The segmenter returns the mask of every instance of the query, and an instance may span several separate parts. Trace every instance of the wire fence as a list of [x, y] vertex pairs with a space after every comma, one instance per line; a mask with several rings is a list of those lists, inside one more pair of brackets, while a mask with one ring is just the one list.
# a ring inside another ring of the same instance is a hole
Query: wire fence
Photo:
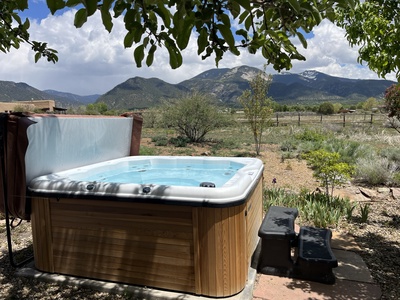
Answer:
[[345, 113], [329, 115], [325, 115], [308, 112], [292, 112], [288, 113], [278, 112], [280, 113], [275, 113], [271, 120], [274, 126], [278, 126], [297, 125], [299, 126], [309, 124], [323, 123], [334, 124], [340, 124], [344, 127], [350, 124], [384, 124], [387, 120], [387, 115], [379, 113]]

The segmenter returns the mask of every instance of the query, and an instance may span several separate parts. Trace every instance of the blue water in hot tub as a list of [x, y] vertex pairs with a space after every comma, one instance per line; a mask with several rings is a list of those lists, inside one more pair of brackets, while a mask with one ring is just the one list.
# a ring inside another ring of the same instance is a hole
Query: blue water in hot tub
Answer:
[[146, 162], [143, 163], [139, 162], [134, 163], [130, 162], [119, 167], [112, 167], [107, 170], [98, 171], [94, 170], [88, 173], [72, 176], [74, 180], [82, 180], [96, 182], [121, 183], [151, 184], [177, 186], [194, 186], [198, 187], [202, 182], [209, 182], [214, 183], [216, 187], [221, 187], [234, 176], [236, 172], [244, 166], [244, 164], [235, 162], [213, 163], [189, 163], [185, 162], [179, 163], [160, 163], [154, 164]]

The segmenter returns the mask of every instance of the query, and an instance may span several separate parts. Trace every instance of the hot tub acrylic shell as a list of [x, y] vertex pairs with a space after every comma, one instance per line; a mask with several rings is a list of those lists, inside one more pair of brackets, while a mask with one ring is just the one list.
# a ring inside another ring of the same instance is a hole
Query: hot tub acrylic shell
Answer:
[[[251, 258], [258, 242], [258, 230], [262, 220], [262, 166], [261, 170], [243, 194], [229, 195], [221, 201], [210, 198], [189, 196], [186, 200], [182, 197], [153, 195], [147, 203], [145, 195], [134, 195], [129, 197], [104, 194], [99, 197], [91, 197], [87, 192], [58, 194], [53, 191], [47, 195], [42, 191], [35, 190], [32, 200], [32, 226], [35, 261], [36, 268], [42, 271], [159, 288], [214, 297], [226, 297], [238, 293], [245, 287]], [[217, 191], [219, 188], [201, 188], [208, 191]], [[233, 187], [240, 184], [234, 181]], [[228, 186], [220, 188], [229, 190]]]
[[[64, 197], [109, 198], [125, 199], [148, 202], [167, 201], [171, 203], [206, 206], [219, 206], [234, 205], [238, 203], [243, 203], [254, 186], [258, 178], [263, 174], [263, 162], [256, 158], [207, 157], [137, 156], [131, 156], [90, 165], [39, 177], [32, 180], [28, 188], [31, 194], [38, 195]], [[206, 188], [198, 186], [178, 186], [159, 184], [153, 184], [150, 179], [147, 183], [120, 183], [84, 180], [106, 170], [121, 169], [128, 169], [132, 163], [154, 165], [171, 165], [171, 168], [179, 164], [183, 166], [192, 164], [208, 166], [219, 165], [223, 167], [233, 163], [244, 165], [224, 185], [216, 188]]]

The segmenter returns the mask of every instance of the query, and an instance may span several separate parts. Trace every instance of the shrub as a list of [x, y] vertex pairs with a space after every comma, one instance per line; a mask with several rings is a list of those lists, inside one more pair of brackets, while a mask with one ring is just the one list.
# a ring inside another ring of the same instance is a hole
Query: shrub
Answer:
[[187, 137], [190, 142], [200, 142], [204, 141], [206, 134], [215, 129], [224, 127], [228, 125], [230, 121], [226, 114], [215, 105], [213, 103], [208, 96], [197, 93], [193, 93], [179, 99], [175, 99], [171, 102], [164, 105], [162, 115], [163, 123], [168, 127], [174, 128], [178, 133], [179, 135]]
[[264, 208], [266, 211], [273, 205], [287, 207], [296, 207], [299, 211], [299, 217], [302, 223], [310, 223], [315, 226], [322, 227], [327, 227], [338, 226], [343, 219], [348, 218], [354, 209], [354, 204], [351, 203], [349, 199], [345, 199], [338, 197], [330, 197], [325, 194], [311, 193], [307, 191], [304, 191], [299, 194], [281, 189], [273, 189], [264, 189]]
[[324, 102], [319, 106], [318, 113], [325, 115], [329, 115], [334, 113], [335, 111], [334, 105], [332, 103], [328, 102]]
[[[321, 185], [325, 188], [325, 193], [328, 197], [330, 193], [332, 196], [333, 194], [334, 187], [338, 185], [346, 182], [350, 178], [353, 173], [353, 167], [346, 163], [340, 161], [340, 157], [339, 153], [335, 152], [329, 152], [325, 150], [321, 149], [306, 154], [303, 156], [311, 165], [314, 170], [314, 177], [321, 181]], [[331, 192], [328, 190], [331, 189]]]
[[376, 155], [366, 158], [361, 158], [357, 160], [355, 170], [356, 168], [355, 177], [358, 181], [366, 183], [372, 185], [378, 185], [385, 184], [391, 181], [395, 171], [395, 167], [393, 163], [390, 162], [388, 158], [384, 157], [380, 157]]
[[295, 136], [296, 139], [303, 141], [322, 142], [325, 140], [326, 140], [327, 134], [328, 133], [323, 133], [319, 131], [310, 129], [305, 129], [303, 132], [299, 133], [298, 132]]
[[168, 144], [168, 138], [165, 136], [156, 136], [152, 138], [152, 142], [156, 145], [154, 146], [167, 146]]
[[186, 147], [189, 140], [187, 137], [181, 136], [177, 136], [179, 137], [174, 137], [170, 138], [169, 142], [176, 147]]

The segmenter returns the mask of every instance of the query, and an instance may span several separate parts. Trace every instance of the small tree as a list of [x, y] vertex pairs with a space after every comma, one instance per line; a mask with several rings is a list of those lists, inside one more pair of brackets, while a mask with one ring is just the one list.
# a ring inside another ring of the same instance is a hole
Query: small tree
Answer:
[[328, 102], [325, 102], [321, 104], [318, 109], [318, 113], [325, 115], [330, 115], [334, 113], [335, 111], [334, 105], [332, 103]]
[[325, 192], [327, 196], [333, 196], [333, 191], [335, 186], [345, 183], [349, 179], [354, 172], [354, 167], [346, 163], [340, 161], [340, 154], [336, 152], [329, 152], [325, 150], [320, 149], [309, 153], [304, 155], [305, 158], [310, 164], [314, 170], [314, 174], [313, 175], [316, 179], [321, 181], [321, 185], [325, 188]]
[[362, 105], [362, 109], [366, 111], [371, 111], [378, 106], [379, 103], [378, 102], [376, 98], [372, 97], [369, 97]]
[[163, 106], [162, 119], [165, 126], [174, 128], [179, 134], [188, 138], [190, 142], [200, 142], [204, 141], [205, 135], [212, 130], [226, 126], [229, 122], [227, 115], [213, 103], [208, 96], [197, 93], [193, 93], [179, 99], [175, 99]]
[[272, 80], [272, 75], [265, 76], [265, 67], [263, 72], [261, 72], [254, 77], [250, 82], [251, 91], [246, 89], [239, 98], [239, 101], [243, 107], [245, 115], [248, 121], [254, 137], [256, 154], [259, 155], [261, 147], [263, 133], [265, 129], [270, 121], [273, 110], [272, 108], [274, 103], [270, 97], [266, 97]]
[[108, 110], [107, 104], [103, 102], [100, 102], [96, 103], [92, 103], [87, 105], [86, 108], [86, 114], [91, 115], [105, 115]]
[[385, 93], [385, 107], [388, 112], [388, 115], [390, 123], [394, 129], [400, 133], [400, 84], [394, 84], [387, 89]]

